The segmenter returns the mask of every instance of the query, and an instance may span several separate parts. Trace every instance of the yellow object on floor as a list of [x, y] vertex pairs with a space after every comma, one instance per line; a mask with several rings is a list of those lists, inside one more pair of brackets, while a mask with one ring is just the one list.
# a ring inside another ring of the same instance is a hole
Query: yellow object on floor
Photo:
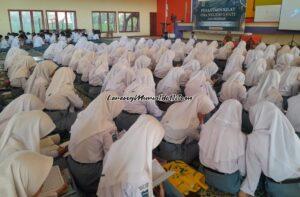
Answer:
[[208, 190], [208, 186], [205, 182], [205, 176], [201, 173], [197, 171], [182, 161], [175, 161], [168, 163], [163, 165], [163, 166], [167, 171], [171, 171], [175, 172], [168, 180], [179, 192], [185, 195], [188, 195], [190, 191], [191, 192], [198, 192], [202, 187], [204, 190]]

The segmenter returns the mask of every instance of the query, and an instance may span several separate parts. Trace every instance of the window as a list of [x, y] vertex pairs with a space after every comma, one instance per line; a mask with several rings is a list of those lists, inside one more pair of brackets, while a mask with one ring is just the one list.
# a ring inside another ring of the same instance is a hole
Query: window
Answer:
[[76, 12], [74, 11], [46, 11], [47, 19], [48, 30], [64, 30], [69, 29], [73, 30], [76, 29], [77, 24], [76, 23]]
[[136, 32], [140, 31], [139, 22], [139, 13], [137, 12], [119, 12], [118, 15], [119, 27], [119, 31], [122, 32]]
[[31, 32], [29, 33], [35, 32], [39, 32], [44, 28], [43, 21], [43, 15], [42, 11], [38, 10], [9, 10], [9, 15], [11, 30], [13, 32], [18, 32], [21, 30], [25, 32]]
[[106, 32], [110, 31], [115, 32], [116, 30], [116, 13], [114, 12], [101, 11], [99, 12], [92, 12], [92, 17], [93, 29], [95, 30], [99, 30], [102, 32]]

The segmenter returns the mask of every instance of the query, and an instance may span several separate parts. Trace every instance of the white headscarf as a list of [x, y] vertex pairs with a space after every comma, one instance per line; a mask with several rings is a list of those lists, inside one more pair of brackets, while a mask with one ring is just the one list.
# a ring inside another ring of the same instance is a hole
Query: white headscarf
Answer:
[[181, 85], [185, 85], [188, 81], [190, 78], [193, 72], [194, 73], [195, 73], [201, 69], [200, 63], [196, 60], [195, 59], [191, 60], [183, 65], [182, 68], [184, 69], [184, 73], [180, 79], [180, 83]]
[[152, 188], [152, 150], [159, 145], [164, 135], [164, 130], [160, 123], [154, 118], [148, 115], [141, 115], [138, 119], [124, 135], [121, 139], [112, 144], [109, 151], [105, 157], [102, 174], [104, 175], [101, 179], [98, 187], [97, 196], [124, 196], [124, 187], [128, 186], [132, 188], [132, 190], [139, 190], [139, 187], [148, 182], [147, 186], [150, 197], [153, 197]]
[[17, 59], [14, 63], [9, 69], [9, 80], [11, 81], [15, 79], [22, 78], [28, 78], [30, 75], [30, 69], [36, 66], [36, 63], [34, 59], [30, 56], [25, 56], [21, 55], [23, 56], [14, 57]]
[[109, 100], [109, 98], [118, 96], [115, 92], [107, 91], [102, 93], [95, 99], [90, 103], [86, 109], [79, 113], [75, 122], [72, 126], [70, 131], [71, 135], [69, 149], [76, 148], [76, 146], [86, 139], [96, 134], [113, 130], [117, 130], [116, 126], [113, 119], [120, 114], [124, 106], [123, 101], [119, 100]]
[[79, 60], [78, 65], [76, 71], [79, 74], [83, 74], [83, 75], [85, 74], [86, 76], [86, 72], [88, 73], [90, 68], [93, 66], [96, 59], [96, 53], [94, 52], [88, 52]]
[[232, 50], [234, 47], [234, 43], [232, 42], [227, 42], [224, 46], [217, 50], [217, 54], [216, 52], [215, 57], [217, 59], [223, 60], [227, 60], [230, 55], [231, 55], [232, 51]]
[[258, 45], [257, 45], [255, 49], [257, 50], [261, 50], [264, 51], [267, 47], [265, 43], [263, 42], [262, 42]]
[[7, 70], [11, 65], [12, 67], [12, 61], [14, 61], [15, 57], [18, 55], [22, 55], [27, 56], [29, 53], [26, 51], [22, 49], [20, 49], [16, 47], [11, 47], [7, 53], [5, 58], [4, 65], [4, 69]]
[[75, 49], [75, 50], [70, 61], [69, 66], [70, 67], [75, 71], [76, 69], [77, 71], [78, 64], [81, 58], [85, 55], [87, 51], [86, 50], [81, 48], [79, 48]]
[[241, 129], [242, 121], [242, 106], [237, 100], [231, 99], [224, 102], [220, 107], [216, 113], [202, 126], [202, 130], [200, 134], [199, 146], [200, 150], [200, 159], [203, 154], [203, 157], [208, 158], [217, 163], [229, 161], [237, 161], [240, 157], [245, 155], [246, 143], [246, 136], [242, 133]]
[[75, 79], [75, 75], [71, 68], [67, 67], [61, 67], [56, 71], [48, 88], [46, 92], [46, 98], [56, 94], [63, 93], [65, 88], [72, 88], [73, 90], [74, 86], [73, 83]]
[[189, 40], [186, 44], [185, 47], [185, 54], [189, 54], [192, 50], [194, 47], [194, 45], [196, 41], [192, 38], [190, 39]]
[[261, 58], [252, 63], [246, 71], [246, 75], [245, 84], [248, 86], [253, 86], [258, 84], [260, 78], [265, 72], [267, 68], [267, 61], [265, 59]]
[[44, 105], [36, 96], [29, 94], [24, 94], [15, 99], [6, 106], [0, 114], [0, 136], [1, 136], [6, 126], [8, 121], [16, 114], [20, 112], [26, 111], [37, 110], [42, 110], [44, 109]]
[[159, 78], [162, 78], [166, 76], [169, 71], [173, 66], [173, 60], [175, 56], [175, 52], [170, 50], [167, 50], [161, 57], [159, 60], [158, 64], [156, 66], [154, 71], [154, 75]]
[[[272, 175], [273, 179], [278, 182], [283, 181], [286, 177], [290, 177], [297, 173], [299, 174], [300, 156], [298, 150], [300, 150], [300, 141], [296, 134], [294, 129], [289, 121], [281, 111], [273, 104], [269, 102], [265, 101], [257, 104], [250, 109], [249, 113], [249, 117], [251, 122], [253, 126], [253, 131], [248, 137], [249, 141], [254, 141], [259, 138], [266, 135], [269, 139], [269, 152], [268, 161], [265, 162], [268, 164], [268, 174]], [[285, 173], [275, 173], [279, 170]], [[284, 177], [279, 176], [283, 175]]]
[[[22, 150], [30, 150], [39, 153], [40, 151], [40, 139], [44, 137], [48, 134], [55, 129], [55, 125], [49, 116], [45, 113], [39, 110], [32, 110], [34, 111], [21, 112], [13, 116], [9, 121], [0, 139], [0, 160], [2, 161], [10, 154], [14, 151], [14, 152]], [[14, 144], [10, 143], [10, 138], [18, 142]], [[7, 151], [7, 148], [12, 149]]]
[[252, 63], [261, 58], [264, 58], [264, 52], [262, 50], [258, 50], [256, 49], [254, 50], [249, 50], [247, 53], [245, 60], [245, 62], [244, 62], [247, 68], [249, 68], [250, 67]]
[[146, 56], [147, 55], [142, 55], [140, 56], [136, 59], [134, 64], [133, 69], [136, 70], [144, 68], [148, 68], [149, 67], [151, 63], [151, 59]]
[[300, 106], [300, 94], [296, 95], [298, 96], [294, 96], [288, 99], [288, 107], [289, 105], [286, 115], [287, 117], [293, 126], [296, 131], [296, 132], [300, 132], [300, 120], [299, 116]]
[[277, 52], [277, 56], [278, 58], [283, 55], [286, 54], [290, 53], [291, 50], [289, 45], [285, 45]]
[[38, 96], [38, 92], [34, 92], [38, 90], [33, 90], [34, 86], [35, 80], [39, 78], [43, 78], [47, 83], [48, 85], [51, 81], [51, 79], [50, 77], [58, 67], [54, 62], [48, 60], [38, 63], [33, 72], [30, 76], [26, 83], [25, 92], [26, 93], [31, 93]]
[[300, 67], [290, 67], [282, 74], [281, 79], [279, 86], [279, 90], [282, 96], [293, 96], [298, 93], [298, 92], [300, 89]]
[[203, 67], [202, 66], [202, 71], [204, 71], [206, 73], [207, 77], [207, 78], [211, 78], [213, 75], [217, 73], [219, 69], [218, 65], [214, 62], [213, 61], [211, 62]]
[[[241, 72], [236, 72], [224, 83], [223, 83], [220, 95], [220, 100], [224, 101], [230, 98], [232, 99], [236, 99], [241, 102], [243, 101], [239, 99], [244, 99], [246, 98], [246, 94], [243, 96], [245, 96], [244, 98], [240, 98], [241, 95], [234, 95], [240, 93], [238, 88], [243, 87], [245, 80], [245, 75]], [[246, 90], [245, 87], [242, 89]]]
[[188, 100], [171, 105], [162, 119], [161, 122], [166, 131], [165, 138], [167, 141], [171, 141], [173, 143], [181, 144], [185, 140], [187, 136], [187, 132], [197, 129], [199, 125], [198, 112], [204, 115], [209, 113], [215, 108], [213, 103], [207, 95], [201, 93], [193, 96], [192, 100]]
[[103, 83], [107, 74], [109, 71], [108, 59], [108, 55], [106, 52], [100, 55], [96, 58], [95, 63], [89, 73], [89, 84], [95, 86], [101, 86]]
[[291, 49], [290, 54], [294, 55], [295, 58], [300, 56], [300, 49], [296, 46], [295, 46]]
[[255, 105], [257, 103], [266, 99], [271, 93], [271, 91], [275, 90], [273, 89], [278, 90], [280, 81], [280, 74], [275, 70], [268, 70], [260, 79], [258, 85], [253, 87], [248, 91], [248, 95], [247, 100], [244, 107], [247, 110], [249, 110], [251, 106]]
[[274, 65], [274, 69], [275, 69], [280, 73], [282, 73], [289, 68], [294, 59], [294, 56], [288, 53], [281, 55], [277, 60], [275, 67]]
[[5, 160], [0, 162], [0, 192], [2, 196], [11, 197], [19, 197], [34, 196], [39, 190], [46, 179], [51, 169], [53, 162], [53, 158], [44, 156], [30, 151], [21, 151], [11, 155]]
[[157, 88], [156, 93], [159, 94], [163, 94], [167, 95], [178, 94], [180, 91], [180, 78], [184, 73], [184, 69], [180, 67], [172, 67], [165, 77], [161, 80], [159, 82], [157, 85]]
[[237, 51], [231, 55], [227, 61], [225, 69], [223, 73], [222, 79], [225, 81], [233, 74], [236, 72], [241, 71], [242, 71], [242, 68], [244, 60], [245, 59], [243, 55], [242, 56], [242, 51]]

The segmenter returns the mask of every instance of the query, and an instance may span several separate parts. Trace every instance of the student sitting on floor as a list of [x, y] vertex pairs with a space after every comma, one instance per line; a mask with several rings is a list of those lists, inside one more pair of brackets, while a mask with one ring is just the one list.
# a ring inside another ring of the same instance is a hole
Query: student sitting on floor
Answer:
[[159, 60], [156, 66], [155, 65], [154, 75], [155, 77], [160, 78], [164, 78], [172, 67], [173, 67], [173, 60], [175, 56], [175, 52], [171, 50], [168, 50], [164, 52], [159, 59]]
[[[125, 101], [125, 105], [124, 110], [116, 119], [116, 123], [119, 129], [123, 130], [128, 130], [131, 126], [138, 118], [140, 114], [144, 114], [148, 113], [158, 118], [162, 116], [162, 111], [158, 107], [155, 100], [151, 99], [142, 99], [141, 100]], [[139, 69], [136, 73], [136, 80], [133, 82], [126, 88], [123, 96], [126, 97], [155, 97], [155, 85], [152, 73], [149, 69], [145, 68], [143, 69]]]
[[45, 96], [47, 88], [51, 82], [51, 78], [54, 74], [58, 66], [53, 62], [48, 60], [46, 60], [39, 63], [38, 63], [33, 72], [30, 76], [26, 83], [25, 92], [25, 93], [32, 94], [38, 97], [40, 100], [45, 101]]
[[217, 50], [216, 55], [215, 53], [215, 58], [221, 60], [227, 60], [230, 56], [234, 47], [234, 43], [230, 41], [231, 42], [226, 42], [226, 44], [224, 46]]
[[287, 54], [289, 53], [285, 54], [284, 54], [280, 56], [279, 57], [276, 62], [276, 63], [273, 67], [273, 69], [277, 70], [281, 75], [289, 68], [290, 68], [292, 61], [293, 63], [294, 57], [292, 54]]
[[195, 159], [196, 159], [199, 153], [198, 143], [199, 139], [199, 130], [198, 132], [199, 125], [203, 124], [204, 119], [205, 115], [209, 114], [215, 107], [209, 97], [204, 94], [198, 94], [194, 95], [192, 100], [188, 100], [178, 103], [171, 105], [162, 119], [161, 122], [166, 132], [163, 140], [159, 146], [155, 151], [156, 155], [168, 161], [177, 160], [181, 160], [187, 163], [191, 163]]
[[121, 139], [112, 144], [106, 156], [97, 193], [98, 196], [153, 196], [152, 179], [152, 150], [159, 145], [164, 135], [164, 130], [160, 123], [154, 118], [148, 115], [141, 115], [132, 127], [125, 133]]
[[223, 73], [222, 79], [225, 81], [233, 74], [236, 72], [242, 72], [243, 70], [243, 63], [245, 58], [242, 53], [243, 53], [242, 50], [236, 50], [235, 48], [235, 52], [233, 52], [231, 56], [228, 59], [226, 64], [225, 69]]
[[283, 100], [279, 92], [280, 75], [278, 71], [274, 70], [270, 70], [266, 72], [265, 72], [261, 78], [260, 79], [258, 85], [251, 88], [248, 92], [247, 99], [244, 105], [244, 109], [249, 112], [250, 107], [254, 106], [257, 103], [264, 100], [267, 100], [274, 103], [275, 104], [281, 109], [282, 109], [282, 102]]
[[266, 72], [267, 66], [267, 61], [263, 58], [261, 58], [251, 63], [246, 71], [245, 78], [245, 85], [248, 87], [256, 86], [258, 84], [259, 80], [264, 73]]
[[242, 118], [242, 105], [237, 100], [229, 99], [222, 103], [222, 104], [216, 113], [202, 126], [202, 130], [200, 134], [199, 147], [200, 151], [199, 156], [201, 164], [204, 165], [203, 170], [205, 177], [206, 183], [224, 192], [235, 194], [239, 193], [242, 178], [245, 174], [245, 160], [246, 138], [245, 134], [243, 134], [241, 130]]
[[151, 63], [151, 59], [149, 58], [145, 55], [142, 55], [140, 56], [136, 59], [134, 64], [132, 68], [136, 71], [140, 69], [149, 68], [149, 67]]
[[4, 36], [6, 37], [4, 39], [2, 35], [0, 35], [0, 52], [7, 52], [8, 51], [10, 46], [9, 47], [8, 40], [8, 36]]
[[38, 51], [43, 52], [45, 48], [45, 43], [41, 35], [39, 34], [38, 34], [34, 36], [33, 39], [33, 48]]
[[23, 94], [9, 103], [3, 110], [0, 114], [0, 138], [4, 131], [9, 120], [16, 114], [20, 112], [27, 111], [38, 110], [42, 110], [44, 109], [44, 105], [41, 100], [39, 100], [36, 96], [29, 94]]
[[81, 98], [76, 94], [74, 86], [75, 75], [71, 69], [67, 67], [62, 67], [56, 71], [48, 88], [46, 92], [45, 107], [48, 110], [47, 113], [53, 120], [55, 122], [56, 126], [59, 130], [70, 130], [71, 126], [76, 119], [77, 114], [78, 113], [74, 112], [75, 108], [79, 109], [83, 107], [83, 102]]
[[245, 75], [241, 72], [236, 72], [224, 83], [223, 83], [220, 95], [220, 101], [223, 102], [226, 100], [231, 99], [235, 99], [239, 101], [240, 103], [244, 103], [246, 101], [247, 95], [247, 91], [244, 85], [245, 77]]
[[[161, 79], [157, 85], [156, 92], [157, 95], [164, 95], [169, 96], [179, 94], [181, 93], [180, 84], [180, 79], [181, 77], [184, 73], [184, 69], [180, 67], [174, 67], [173, 69], [172, 67], [165, 77], [162, 80]], [[168, 100], [166, 101], [163, 102], [173, 102]]]
[[184, 73], [180, 78], [180, 84], [181, 86], [185, 86], [188, 81], [192, 75], [193, 73], [197, 73], [201, 68], [201, 66], [199, 62], [197, 60], [193, 59], [189, 61], [180, 67], [184, 69]]
[[110, 147], [113, 142], [113, 136], [116, 135], [117, 129], [113, 119], [120, 114], [123, 108], [124, 104], [121, 100], [109, 100], [110, 97], [117, 96], [117, 94], [111, 91], [107, 91], [100, 94], [96, 99], [91, 102], [85, 110], [79, 113], [77, 118], [70, 131], [71, 135], [69, 146], [68, 148], [71, 156], [68, 159], [68, 164], [70, 171], [74, 178], [76, 183], [80, 190], [87, 194], [92, 195], [96, 193], [101, 175], [103, 164], [103, 160]]
[[287, 100], [288, 104], [287, 112], [286, 115], [289, 120], [293, 126], [296, 132], [300, 139], [300, 118], [299, 114], [300, 106], [300, 95], [298, 92], [298, 95], [292, 97]]
[[38, 196], [41, 191], [42, 186], [48, 175], [51, 169], [53, 163], [53, 159], [51, 157], [47, 157], [34, 152], [28, 151], [20, 151], [10, 155], [5, 161], [1, 161], [0, 168], [0, 192], [2, 196], [11, 196], [9, 197], [18, 196]]
[[266, 175], [265, 188], [268, 196], [279, 197], [294, 197], [299, 196], [300, 188], [300, 172], [299, 168], [300, 164], [300, 157], [299, 153], [300, 147], [300, 141], [296, 134], [291, 124], [281, 111], [273, 104], [267, 101], [264, 101], [257, 104], [250, 109], [250, 119], [253, 126], [253, 130], [252, 134], [248, 135], [246, 153], [246, 172], [247, 176], [242, 185], [240, 195], [245, 196], [251, 195], [253, 196], [259, 182], [261, 174]]
[[37, 64], [35, 60], [30, 56], [26, 55], [19, 55], [17, 56], [16, 56], [12, 66], [8, 68], [8, 76], [10, 81], [10, 85], [13, 87], [25, 89], [26, 83], [27, 77], [28, 79], [32, 70], [36, 65]]
[[[88, 79], [90, 85], [95, 86], [102, 86], [103, 83], [107, 74], [109, 72], [108, 57], [108, 56], [107, 51], [96, 57], [94, 65], [93, 63], [89, 72]], [[72, 58], [73, 60], [73, 57]]]
[[0, 161], [5, 160], [9, 155], [22, 150], [28, 150], [40, 153], [40, 139], [46, 136], [55, 129], [55, 125], [47, 114], [39, 110], [35, 110], [33, 111], [22, 112], [13, 116], [9, 121], [0, 139]]
[[25, 50], [14, 47], [13, 47], [9, 49], [6, 55], [4, 63], [4, 70], [6, 71], [12, 66], [14, 61], [15, 61], [15, 57], [18, 55], [26, 55], [30, 54], [26, 51]]

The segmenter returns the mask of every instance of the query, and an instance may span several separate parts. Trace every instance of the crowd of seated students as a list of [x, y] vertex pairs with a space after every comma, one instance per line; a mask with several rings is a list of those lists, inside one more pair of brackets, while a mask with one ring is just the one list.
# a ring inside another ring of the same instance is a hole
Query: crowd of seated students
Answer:
[[[204, 174], [208, 185], [230, 194], [241, 196], [254, 196], [257, 188], [263, 188], [268, 196], [298, 196], [300, 191], [300, 119], [298, 115], [300, 107], [300, 51], [298, 47], [281, 46], [277, 43], [268, 45], [262, 43], [247, 50], [245, 41], [240, 41], [236, 48], [230, 41], [219, 47], [217, 42], [196, 41], [192, 38], [186, 43], [179, 39], [174, 42], [163, 39], [131, 39], [124, 36], [108, 45], [104, 43], [99, 44], [89, 41], [90, 36], [76, 31], [70, 33], [62, 32], [57, 39], [45, 41], [51, 44], [44, 53], [45, 60], [37, 63], [25, 50], [12, 46], [7, 53], [4, 66], [12, 86], [24, 90], [24, 94], [12, 101], [0, 114], [0, 194], [6, 196], [38, 196], [40, 189], [48, 174], [53, 161], [47, 152], [41, 151], [40, 146], [45, 137], [57, 132], [62, 136], [70, 140], [68, 150], [70, 154], [66, 159], [68, 168], [80, 192], [87, 196], [153, 196], [152, 179], [152, 159], [157, 158], [164, 161], [180, 160], [195, 167], [196, 162], [199, 172]], [[74, 84], [77, 76], [80, 81], [101, 88], [101, 93], [85, 107]], [[216, 58], [226, 61], [225, 69], [220, 69], [215, 62]], [[45, 37], [40, 34], [34, 36], [38, 42]], [[25, 34], [20, 34], [17, 39], [24, 41]]]

